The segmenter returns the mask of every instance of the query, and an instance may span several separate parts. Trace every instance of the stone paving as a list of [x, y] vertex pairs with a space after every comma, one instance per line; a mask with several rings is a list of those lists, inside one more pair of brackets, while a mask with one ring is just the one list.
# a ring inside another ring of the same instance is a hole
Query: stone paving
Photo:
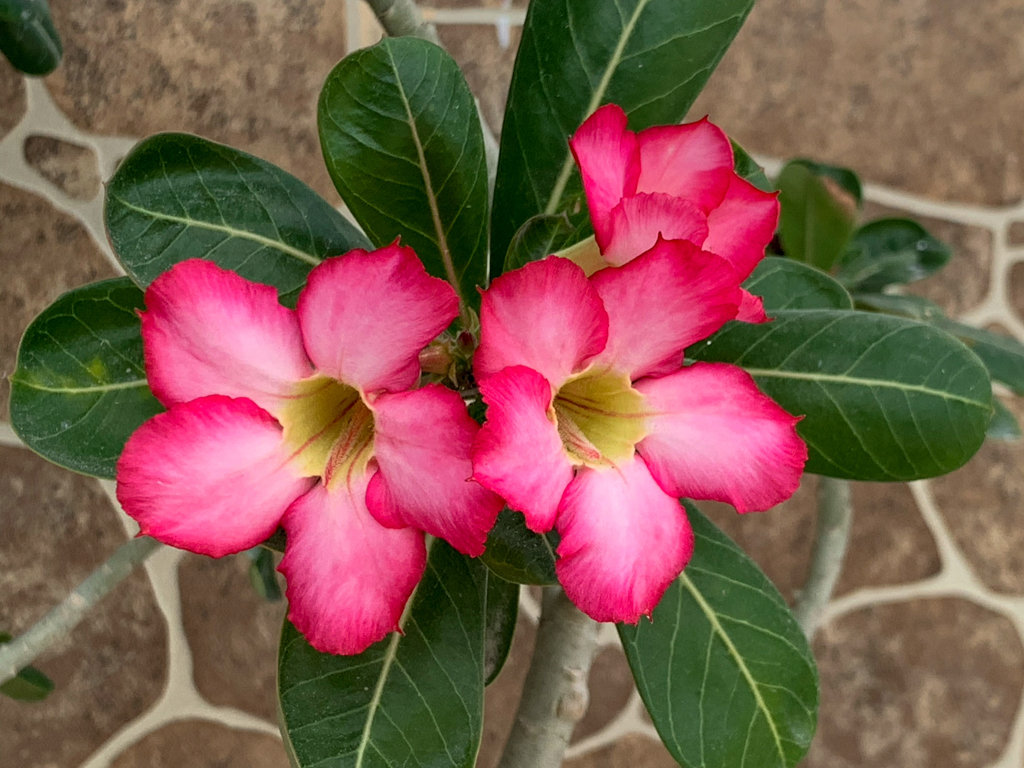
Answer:
[[[774, 172], [781, 158], [802, 155], [855, 168], [866, 180], [866, 219], [894, 213], [916, 217], [955, 249], [949, 269], [911, 288], [966, 321], [1024, 338], [1024, 10], [1017, 0], [973, 4], [950, 0], [761, 0], [691, 114], [709, 114]], [[0, 60], [0, 374], [12, 372], [19, 335], [34, 315], [66, 289], [119, 273], [102, 228], [102, 184], [137, 138], [162, 130], [187, 130], [234, 145], [279, 164], [337, 203], [319, 154], [314, 109], [322, 78], [346, 51], [375, 42], [381, 32], [359, 1], [295, 0], [52, 0], [53, 12], [67, 51], [61, 69], [44, 80], [25, 80]], [[1024, 768], [1024, 472], [1024, 444], [989, 444], [967, 466], [945, 478], [908, 485], [855, 484], [856, 518], [846, 567], [814, 648], [823, 680], [820, 725], [807, 768]], [[98, 607], [74, 633], [37, 662], [58, 686], [43, 704], [22, 705], [0, 697], [0, 765], [30, 768], [286, 767], [275, 723], [274, 664], [283, 605], [262, 602], [249, 586], [243, 557], [215, 560], [164, 549]], [[113, 485], [70, 474], [31, 455], [0, 420], [0, 629], [21, 633], [134, 531], [113, 502]], [[592, 706], [577, 729], [567, 763], [575, 768], [673, 767], [642, 708], [612, 629], [606, 626], [592, 676]], [[521, 0], [450, 0], [425, 10], [465, 72], [490, 124], [498, 129], [525, 4]], [[721, 505], [706, 505], [713, 518], [756, 559], [790, 600], [803, 579], [813, 537], [813, 478], [791, 500], [770, 513], [742, 518]], [[510, 663], [487, 693], [481, 768], [493, 768], [507, 734], [533, 641], [536, 601], [527, 591]], [[1005, 402], [1024, 420], [1024, 404], [999, 391]], [[0, 412], [5, 420], [9, 385], [0, 380]]]

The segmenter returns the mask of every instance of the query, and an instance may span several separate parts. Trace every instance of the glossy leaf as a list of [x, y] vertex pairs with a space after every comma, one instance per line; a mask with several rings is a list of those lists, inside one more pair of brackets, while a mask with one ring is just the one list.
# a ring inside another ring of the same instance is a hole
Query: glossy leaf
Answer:
[[143, 293], [128, 278], [117, 278], [82, 287], [64, 294], [29, 325], [21, 341], [16, 369], [11, 378], [10, 408], [12, 427], [28, 446], [48, 460], [73, 471], [113, 479], [117, 460], [129, 435], [144, 421], [164, 409], [148, 389], [144, 368], [140, 321], [136, 312], [143, 307]]
[[492, 277], [498, 274], [514, 233], [532, 216], [570, 211], [580, 203], [582, 187], [566, 140], [597, 107], [610, 102], [624, 107], [633, 130], [681, 121], [736, 34], [753, 4], [753, 0], [717, 0], [713, 2], [680, 2], [676, 0], [549, 0], [530, 4], [513, 73], [502, 132], [491, 226]]
[[992, 412], [990, 379], [982, 361], [959, 341], [932, 326], [901, 318], [854, 311], [807, 310], [780, 312], [771, 323], [757, 325], [733, 322], [707, 341], [687, 350], [694, 359], [738, 364], [752, 374], [761, 389], [791, 414], [807, 416], [796, 427], [811, 451], [806, 471], [829, 476], [870, 481], [908, 481], [945, 474], [964, 464], [980, 447]]
[[253, 589], [261, 598], [270, 602], [276, 602], [281, 600], [283, 596], [277, 578], [275, 559], [272, 550], [261, 546], [247, 550], [246, 555], [249, 559], [248, 575]]
[[488, 536], [486, 549], [480, 559], [487, 567], [504, 580], [520, 584], [554, 585], [558, 583], [555, 567], [555, 544], [546, 536], [529, 530], [521, 513], [506, 509], [500, 513], [496, 523]]
[[577, 230], [565, 213], [550, 215], [540, 214], [531, 218], [523, 224], [513, 238], [505, 257], [503, 271], [507, 272], [521, 267], [528, 263], [541, 259], [556, 252], [562, 244], [570, 240]]
[[912, 220], [891, 218], [873, 221], [859, 228], [850, 240], [835, 278], [851, 290], [865, 292], [879, 292], [888, 285], [909, 283], [931, 275], [946, 265], [951, 255], [949, 247], [929, 234], [922, 226]]
[[675, 759], [686, 768], [792, 768], [807, 751], [816, 726], [818, 701], [818, 677], [810, 647], [782, 597], [756, 565], [688, 501], [685, 506], [695, 534], [695, 552], [683, 575], [672, 584], [653, 613], [652, 621], [641, 619], [637, 626], [621, 625], [617, 628], [640, 694], [664, 743]]
[[762, 168], [737, 142], [731, 141], [734, 154], [734, 170], [739, 176], [752, 184], [759, 189], [766, 192], [772, 192], [776, 190]]
[[426, 572], [399, 622], [405, 634], [393, 633], [358, 656], [337, 656], [316, 652], [289, 622], [285, 621], [279, 653], [278, 684], [280, 720], [286, 748], [296, 768], [330, 765], [336, 768], [372, 768], [413, 764], [427, 768], [473, 768], [482, 732], [484, 673], [484, 633], [483, 602], [472, 562], [438, 539], [432, 546]]
[[450, 280], [467, 300], [477, 300], [476, 286], [487, 284], [487, 179], [482, 132], [474, 99], [457, 64], [440, 47], [416, 38], [387, 38], [376, 45], [348, 55], [329, 74], [321, 94], [318, 112], [320, 137], [327, 168], [341, 196], [372, 241], [379, 247], [401, 237], [403, 244], [413, 247], [432, 275]]
[[857, 293], [853, 295], [856, 308], [896, 315], [922, 321], [929, 322], [944, 317], [944, 312], [937, 304], [925, 298], [909, 294], [905, 295], [873, 293]]
[[941, 317], [931, 320], [936, 326], [959, 339], [972, 350], [984, 363], [989, 371], [991, 378], [1006, 385], [1019, 395], [1024, 395], [1024, 345], [1013, 338], [953, 321]]
[[484, 675], [485, 685], [490, 685], [501, 671], [508, 657], [517, 624], [520, 586], [500, 578], [488, 568], [474, 562], [475, 574], [484, 599], [484, 619], [485, 623], [484, 646]]
[[772, 315], [777, 311], [800, 309], [853, 309], [853, 302], [845, 288], [822, 271], [793, 260], [775, 257], [765, 257], [743, 284], [744, 288], [755, 295], [762, 297], [765, 310]]
[[[44, 700], [55, 688], [53, 681], [36, 668], [30, 666], [19, 670], [16, 676], [0, 685], [0, 693], [12, 699], [23, 702], [36, 702]], [[10, 642], [14, 638], [8, 633], [0, 631], [0, 645]]]
[[994, 397], [993, 402], [994, 410], [986, 434], [986, 438], [1008, 442], [1014, 442], [1020, 440], [1022, 436], [1021, 428], [1014, 414], [999, 399]]
[[176, 263], [193, 258], [206, 258], [251, 280], [276, 286], [285, 303], [293, 303], [310, 270], [326, 257], [369, 246], [368, 241], [340, 213], [299, 180], [274, 165], [240, 151], [193, 135], [168, 133], [156, 135], [141, 142], [124, 159], [108, 185], [105, 212], [106, 224], [114, 250], [130, 276], [143, 287]]
[[[794, 160], [785, 165], [776, 182], [781, 206], [779, 229], [782, 246], [787, 256], [828, 272], [843, 252], [854, 229], [860, 201], [852, 189], [840, 184], [836, 177], [842, 178], [841, 170], [803, 160]], [[859, 192], [859, 182], [855, 189]]]
[[56, 69], [61, 60], [63, 51], [60, 37], [53, 23], [47, 0], [0, 0], [0, 50], [17, 70], [32, 76], [44, 76]]

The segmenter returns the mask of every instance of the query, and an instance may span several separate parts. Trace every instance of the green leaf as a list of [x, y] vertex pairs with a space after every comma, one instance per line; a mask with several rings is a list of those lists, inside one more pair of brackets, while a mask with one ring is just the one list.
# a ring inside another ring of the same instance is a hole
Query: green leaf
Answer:
[[668, 589], [649, 621], [642, 619], [636, 626], [618, 625], [619, 634], [641, 696], [662, 740], [675, 759], [686, 768], [791, 768], [805, 755], [816, 727], [818, 700], [818, 677], [810, 647], [782, 597], [753, 562], [690, 503], [684, 502], [695, 536], [694, 555], [684, 572]]
[[779, 228], [782, 246], [787, 256], [828, 272], [843, 251], [853, 231], [860, 205], [860, 186], [852, 172], [818, 164], [805, 160], [794, 160], [785, 165], [775, 184], [780, 193], [781, 210]]
[[399, 237], [418, 254], [431, 274], [449, 280], [468, 302], [477, 300], [476, 286], [487, 284], [487, 179], [482, 131], [474, 99], [457, 64], [440, 47], [416, 38], [389, 38], [370, 48], [360, 50], [344, 58], [328, 76], [319, 101], [318, 120], [322, 148], [330, 175], [347, 205], [375, 245], [384, 246]]
[[943, 317], [931, 319], [937, 327], [958, 338], [974, 352], [984, 363], [989, 371], [991, 378], [1006, 385], [1019, 395], [1024, 395], [1024, 345], [1012, 338], [950, 320]]
[[734, 154], [734, 171], [742, 178], [749, 182], [762, 191], [767, 192], [772, 192], [776, 190], [765, 173], [764, 169], [735, 141], [731, 141]]
[[879, 292], [889, 285], [913, 282], [931, 275], [946, 265], [951, 255], [951, 249], [928, 233], [921, 225], [911, 220], [890, 218], [873, 221], [859, 228], [854, 234], [841, 261], [836, 278], [851, 290], [869, 293]]
[[856, 308], [896, 315], [926, 322], [930, 322], [936, 319], [944, 317], [944, 312], [937, 304], [925, 298], [909, 294], [904, 295], [873, 293], [858, 293], [853, 295]]
[[188, 134], [158, 134], [139, 143], [121, 163], [107, 187], [105, 221], [114, 250], [130, 276], [143, 287], [178, 262], [193, 258], [205, 258], [250, 280], [275, 286], [286, 303], [293, 303], [310, 270], [324, 258], [369, 246], [368, 241], [336, 210], [303, 183], [276, 166], [238, 150]]
[[274, 556], [272, 550], [259, 545], [245, 552], [250, 561], [248, 571], [249, 578], [253, 588], [260, 597], [270, 602], [280, 601], [283, 596], [277, 579]]
[[[21, 669], [15, 677], [0, 685], [0, 693], [18, 701], [27, 702], [36, 702], [44, 700], [55, 688], [54, 683], [44, 674], [34, 667], [29, 666]], [[8, 633], [0, 631], [0, 646], [9, 642], [14, 638]]]
[[526, 526], [524, 516], [518, 512], [506, 509], [500, 513], [496, 523], [488, 536], [485, 553], [479, 558], [487, 567], [504, 580], [520, 584], [554, 585], [558, 583], [555, 567], [555, 545], [547, 536], [530, 531]]
[[576, 228], [565, 213], [551, 215], [539, 214], [526, 221], [513, 237], [505, 257], [503, 271], [507, 272], [521, 267], [528, 263], [541, 259], [556, 252], [562, 244], [569, 240], [576, 232]]
[[19, 348], [16, 370], [11, 377], [10, 413], [13, 428], [26, 445], [50, 461], [73, 471], [113, 479], [117, 460], [128, 437], [146, 420], [164, 409], [148, 389], [144, 368], [140, 321], [136, 312], [143, 307], [143, 294], [128, 278], [119, 278], [90, 285], [67, 292], [43, 312], [27, 327]]
[[945, 474], [963, 465], [981, 446], [992, 410], [989, 376], [980, 359], [955, 338], [933, 327], [906, 319], [854, 311], [805, 310], [780, 312], [770, 324], [731, 323], [713, 337], [688, 350], [694, 359], [738, 364], [752, 374], [761, 389], [792, 415], [807, 415], [796, 428], [811, 452], [805, 471], [835, 477], [869, 481], [908, 481]]
[[481, 587], [484, 601], [484, 619], [485, 623], [484, 646], [484, 677], [486, 685], [490, 685], [501, 671], [508, 657], [517, 623], [520, 585], [503, 580], [487, 568], [474, 563], [475, 568], [474, 572]]
[[845, 288], [822, 271], [793, 260], [775, 257], [765, 257], [742, 285], [746, 290], [762, 298], [766, 312], [770, 314], [783, 310], [816, 309], [853, 309], [853, 302]]
[[1015, 416], [999, 399], [994, 397], [993, 402], [994, 411], [986, 433], [986, 439], [1014, 442], [1022, 438], [1022, 432], [1019, 424]]
[[437, 768], [452, 766], [471, 768], [476, 760], [482, 729], [484, 674], [484, 632], [483, 605], [473, 562], [437, 539], [432, 546], [425, 575], [408, 604], [400, 622], [405, 634], [393, 633], [358, 656], [337, 656], [316, 652], [289, 621], [284, 624], [279, 655], [278, 682], [280, 717], [285, 744], [296, 767], [370, 768], [409, 765]]
[[63, 51], [60, 37], [53, 23], [47, 0], [0, 0], [0, 50], [17, 70], [31, 76], [44, 76], [56, 69], [61, 60]]
[[492, 277], [500, 272], [509, 244], [520, 227], [532, 216], [570, 211], [580, 201], [582, 188], [566, 139], [601, 105], [612, 102], [624, 107], [633, 130], [680, 122], [733, 39], [753, 4], [753, 0], [717, 0], [713, 2], [680, 2], [676, 0], [551, 0], [530, 3], [513, 74], [503, 127], [491, 225]]

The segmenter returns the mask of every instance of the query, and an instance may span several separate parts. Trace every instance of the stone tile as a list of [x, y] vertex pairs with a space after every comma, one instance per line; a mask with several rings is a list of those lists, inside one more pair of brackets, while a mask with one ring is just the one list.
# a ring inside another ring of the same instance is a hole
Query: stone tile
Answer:
[[285, 600], [273, 603], [259, 597], [251, 585], [248, 575], [249, 558], [242, 555], [216, 560], [198, 555], [187, 555], [179, 565], [179, 581], [182, 598], [183, 624], [193, 655], [195, 683], [200, 693], [213, 704], [236, 707], [275, 723], [277, 719], [276, 677], [278, 644], [287, 605]]
[[504, 49], [500, 46], [495, 26], [481, 25], [448, 25], [439, 27], [438, 32], [443, 44], [462, 69], [472, 92], [478, 99], [487, 122], [497, 137], [500, 133], [513, 65], [521, 34], [521, 27], [512, 28], [509, 48]]
[[750, 150], [781, 157], [807, 156], [855, 169], [869, 180], [940, 199], [999, 206], [1021, 199], [1024, 190], [1024, 49], [1018, 44], [1024, 32], [1024, 7], [1016, 0], [995, 0], [982, 4], [950, 2], [892, 2], [888, 0], [760, 0], [691, 112], [691, 118], [709, 115]]
[[495, 680], [485, 691], [485, 713], [481, 748], [475, 768], [496, 768], [512, 727], [536, 641], [536, 626], [520, 613], [509, 656], [504, 667]]
[[[166, 629], [144, 572], [139, 570], [99, 603], [73, 632], [42, 655], [35, 665], [54, 680], [57, 689], [42, 703], [24, 704], [0, 696], [0, 766], [77, 766], [118, 729], [153, 705], [165, 686]], [[0, 447], [0, 531], [0, 628], [17, 635], [25, 631], [61, 600], [126, 540], [122, 525], [96, 482], [52, 465], [24, 449]]]
[[[1003, 593], [1024, 594], [1024, 530], [1020, 523], [1021, 510], [1024, 506], [1024, 440], [1013, 443], [986, 441], [972, 460], [959, 470], [930, 482], [934, 497], [947, 527], [979, 578], [992, 589]], [[1024, 402], [1019, 398], [1006, 398], [1003, 402], [1020, 419], [1024, 419]]]
[[100, 190], [101, 182], [97, 156], [91, 148], [64, 141], [49, 136], [33, 135], [26, 138], [23, 149], [26, 162], [45, 178], [59, 188], [70, 197], [81, 200], [92, 200]]
[[8, 419], [9, 386], [7, 378], [15, 369], [17, 349], [22, 333], [34, 317], [67, 290], [94, 281], [114, 276], [114, 271], [83, 225], [76, 219], [57, 210], [43, 198], [0, 182], [0, 220], [3, 224], [3, 234], [0, 238], [0, 262], [3, 266], [3, 278], [0, 282], [0, 360], [0, 418]]
[[565, 762], [563, 768], [638, 768], [678, 768], [678, 765], [660, 742], [643, 736], [630, 734], [623, 737], [610, 745]]
[[0, 54], [0, 140], [14, 127], [18, 124], [25, 113], [27, 106], [25, 82], [23, 76], [14, 69], [4, 57]]
[[866, 609], [843, 617], [821, 630], [814, 645], [821, 678], [822, 699], [818, 729], [808, 757], [802, 766], [812, 768], [976, 768], [991, 764], [1006, 745], [1024, 681], [1024, 650], [1010, 620], [960, 599], [927, 599]]
[[1007, 233], [1007, 240], [1009, 245], [1014, 246], [1024, 246], [1024, 221], [1015, 221], [1009, 225]]
[[978, 306], [988, 293], [993, 262], [993, 233], [986, 228], [961, 224], [914, 215], [907, 212], [872, 203], [866, 203], [861, 218], [862, 222], [889, 217], [909, 218], [918, 222], [931, 234], [951, 247], [952, 257], [945, 267], [936, 274], [908, 285], [907, 292], [929, 299], [940, 305], [951, 316], [956, 317]]
[[281, 741], [269, 735], [232, 729], [216, 723], [193, 720], [174, 722], [147, 736], [127, 749], [111, 762], [111, 768], [233, 768], [288, 768], [289, 764]]
[[632, 674], [622, 650], [617, 647], [607, 647], [600, 651], [593, 661], [588, 680], [590, 699], [587, 711], [574, 730], [572, 737], [573, 743], [598, 732], [605, 727], [623, 710], [634, 688]]
[[261, 0], [166, 0], [156, 4], [143, 0], [87, 0], [54, 4], [53, 16], [64, 38], [65, 55], [61, 66], [46, 82], [59, 107], [80, 127], [94, 132], [142, 137], [159, 131], [184, 130], [235, 146], [286, 168], [333, 202], [339, 200], [323, 164], [316, 127], [316, 103], [326, 74], [345, 55], [344, 3], [331, 0]]
[[1018, 319], [1024, 322], [1024, 262], [1018, 262], [1012, 265], [1007, 275], [1007, 283], [1008, 299], [1011, 307]]

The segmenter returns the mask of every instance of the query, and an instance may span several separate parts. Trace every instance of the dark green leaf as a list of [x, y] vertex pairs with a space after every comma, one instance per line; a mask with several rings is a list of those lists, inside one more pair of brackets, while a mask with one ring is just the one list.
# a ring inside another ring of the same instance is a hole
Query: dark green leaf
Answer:
[[105, 220], [114, 250], [130, 276], [143, 287], [177, 262], [193, 258], [206, 258], [253, 281], [275, 286], [286, 303], [293, 303], [310, 270], [324, 258], [369, 246], [368, 241], [333, 207], [295, 177], [269, 163], [232, 148], [186, 134], [160, 134], [140, 142], [122, 162], [107, 187]]
[[759, 189], [766, 192], [773, 192], [775, 189], [766, 175], [763, 168], [736, 142], [732, 141], [734, 156], [734, 169], [739, 176], [752, 184]]
[[63, 295], [30, 324], [21, 341], [16, 369], [11, 378], [10, 413], [13, 428], [28, 447], [50, 461], [73, 471], [113, 479], [117, 460], [128, 437], [147, 419], [164, 409], [148, 389], [144, 368], [140, 321], [135, 312], [143, 307], [143, 294], [128, 278], [119, 278], [81, 287]]
[[[785, 166], [777, 179], [776, 186], [780, 192], [781, 209], [779, 231], [783, 249], [788, 257], [810, 264], [827, 272], [843, 252], [854, 228], [860, 203], [853, 190], [840, 183], [836, 178], [843, 178], [842, 170], [820, 165], [804, 160], [793, 160]], [[859, 182], [854, 189], [859, 192]]]
[[521, 267], [530, 262], [541, 259], [554, 253], [576, 230], [566, 213], [550, 215], [539, 214], [526, 221], [512, 239], [505, 257], [503, 271], [507, 272]]
[[994, 411], [986, 433], [986, 439], [1014, 442], [1022, 438], [1022, 432], [1019, 424], [1015, 416], [999, 399], [994, 397], [993, 401]]
[[[18, 672], [17, 676], [0, 685], [0, 693], [18, 701], [27, 702], [36, 702], [45, 699], [54, 689], [54, 683], [44, 674], [34, 667], [25, 667]], [[0, 631], [0, 645], [10, 642], [14, 638], [8, 633]]]
[[555, 567], [555, 545], [544, 535], [535, 533], [526, 527], [524, 517], [521, 513], [506, 509], [501, 512], [495, 525], [488, 536], [486, 550], [480, 559], [496, 574], [507, 581], [522, 584], [554, 585], [558, 583]]
[[913, 295], [903, 295], [872, 293], [864, 294], [858, 293], [853, 296], [856, 308], [896, 315], [927, 322], [944, 317], [943, 310], [936, 304], [925, 298]]
[[478, 581], [483, 586], [485, 631], [484, 640], [484, 676], [486, 685], [490, 685], [501, 671], [508, 656], [517, 624], [520, 586], [500, 578], [488, 568], [474, 562], [475, 573]]
[[[717, 0], [713, 2], [680, 2], [676, 0], [550, 0], [530, 4], [513, 73], [503, 127], [493, 209], [491, 246], [492, 276], [499, 274], [511, 239], [526, 221], [539, 213], [552, 214], [571, 210], [579, 201], [582, 188], [566, 139], [602, 104], [617, 103], [625, 109], [634, 130], [681, 121], [736, 34], [753, 4], [753, 0]], [[590, 233], [584, 231], [575, 236], [578, 241]]]
[[1024, 345], [1013, 338], [939, 317], [931, 321], [938, 327], [956, 337], [973, 350], [988, 368], [991, 378], [1006, 385], [1019, 395], [1024, 395]]
[[791, 414], [807, 416], [797, 427], [811, 452], [806, 471], [835, 477], [871, 481], [907, 481], [945, 474], [964, 464], [980, 448], [992, 411], [989, 375], [980, 359], [955, 338], [929, 325], [897, 317], [854, 311], [805, 310], [782, 312], [770, 323], [758, 325], [734, 322], [707, 341], [688, 350], [695, 359], [738, 364], [754, 376], [760, 388]]
[[881, 219], [860, 227], [854, 234], [848, 245], [836, 275], [837, 279], [851, 290], [868, 293], [882, 291], [887, 285], [908, 283], [927, 277], [945, 266], [951, 255], [950, 248], [932, 236], [916, 222], [905, 219]]
[[62, 43], [52, 20], [47, 0], [0, 0], [0, 50], [17, 70], [32, 76], [44, 76], [56, 69], [62, 58]]
[[793, 260], [775, 257], [765, 257], [743, 285], [746, 290], [762, 298], [766, 312], [773, 316], [776, 311], [799, 309], [853, 309], [853, 301], [843, 286], [818, 269]]
[[817, 724], [818, 676], [808, 643], [782, 597], [755, 564], [703, 515], [687, 502], [686, 509], [696, 536], [694, 554], [683, 574], [671, 585], [649, 621], [642, 619], [636, 626], [618, 625], [618, 630], [640, 694], [665, 745], [679, 763], [687, 768], [791, 768], [805, 755]]
[[467, 301], [477, 300], [476, 286], [487, 283], [487, 179], [482, 132], [474, 99], [457, 64], [440, 47], [416, 38], [391, 38], [347, 56], [330, 72], [321, 94], [318, 116], [321, 143], [328, 170], [341, 196], [374, 243], [381, 247], [399, 237], [416, 251], [430, 273], [453, 283]]
[[282, 593], [277, 579], [274, 556], [270, 549], [259, 546], [247, 551], [246, 554], [250, 561], [248, 571], [249, 578], [253, 588], [262, 599], [272, 602], [281, 601]]
[[357, 656], [335, 656], [316, 652], [289, 622], [285, 622], [280, 645], [278, 679], [280, 716], [286, 746], [297, 768], [320, 766], [367, 768], [414, 765], [426, 768], [473, 767], [482, 731], [484, 675], [484, 632], [483, 603], [471, 561], [438, 540], [433, 543], [426, 572], [399, 622], [405, 634], [394, 633]]

